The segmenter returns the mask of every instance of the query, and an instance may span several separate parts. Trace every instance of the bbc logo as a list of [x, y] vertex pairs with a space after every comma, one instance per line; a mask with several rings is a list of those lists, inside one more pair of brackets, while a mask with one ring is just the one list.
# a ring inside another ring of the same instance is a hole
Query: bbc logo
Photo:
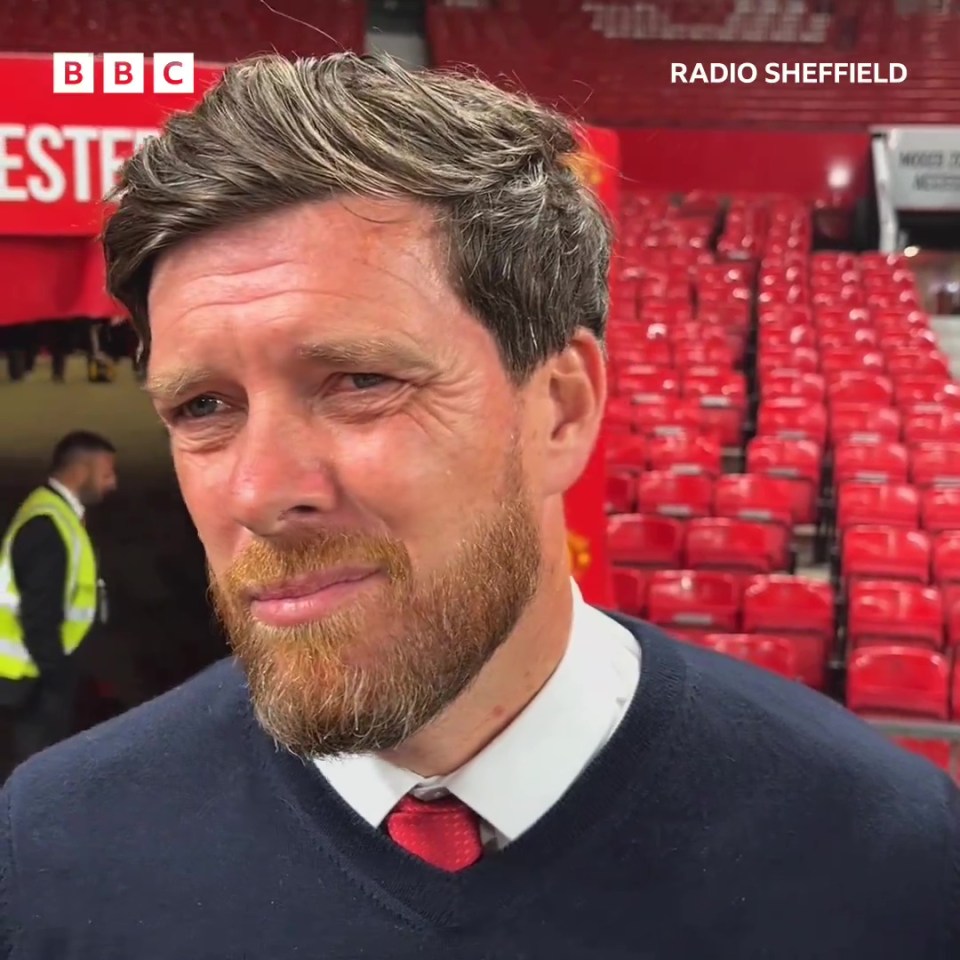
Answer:
[[[91, 94], [96, 92], [96, 54], [88, 52], [61, 52], [53, 54], [53, 93]], [[145, 53], [103, 53], [102, 58], [103, 93], [132, 94], [144, 94], [147, 70]], [[152, 58], [152, 92], [156, 94], [194, 94], [194, 55], [190, 53], [153, 53]]]

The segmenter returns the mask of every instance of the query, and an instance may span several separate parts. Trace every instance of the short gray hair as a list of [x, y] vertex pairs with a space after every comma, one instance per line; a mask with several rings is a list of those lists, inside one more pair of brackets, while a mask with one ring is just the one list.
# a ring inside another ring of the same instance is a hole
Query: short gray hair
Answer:
[[496, 338], [506, 370], [520, 383], [545, 359], [565, 348], [577, 328], [585, 327], [603, 341], [608, 304], [607, 281], [611, 239], [610, 225], [596, 197], [577, 174], [579, 145], [573, 125], [559, 114], [477, 78], [452, 72], [408, 70], [389, 58], [338, 54], [328, 57], [291, 60], [270, 54], [233, 64], [193, 111], [172, 116], [159, 137], [150, 139], [126, 165], [113, 198], [120, 201], [103, 234], [109, 292], [129, 309], [146, 355], [150, 338], [147, 301], [153, 266], [160, 255], [193, 237], [294, 204], [345, 196], [421, 201], [437, 210], [453, 284], [464, 302]]

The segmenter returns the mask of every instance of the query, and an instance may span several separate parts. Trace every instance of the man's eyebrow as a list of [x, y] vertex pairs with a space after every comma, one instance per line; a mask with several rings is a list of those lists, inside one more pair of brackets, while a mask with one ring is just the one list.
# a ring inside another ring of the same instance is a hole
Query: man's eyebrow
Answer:
[[145, 392], [156, 402], [172, 403], [210, 382], [216, 376], [213, 370], [203, 368], [184, 369], [156, 374], [149, 374], [144, 386]]
[[[317, 364], [363, 372], [366, 366], [379, 367], [384, 366], [423, 375], [432, 375], [438, 372], [437, 366], [413, 346], [385, 339], [366, 338], [361, 340], [349, 340], [301, 344], [296, 350], [297, 357]], [[181, 370], [149, 374], [144, 389], [154, 402], [170, 404], [223, 377], [211, 368], [185, 368]]]
[[427, 373], [436, 372], [437, 368], [423, 353], [414, 347], [397, 341], [375, 338], [360, 339], [300, 344], [296, 353], [303, 359], [323, 365], [339, 368], [349, 368], [362, 372], [365, 365], [398, 367], [404, 370]]

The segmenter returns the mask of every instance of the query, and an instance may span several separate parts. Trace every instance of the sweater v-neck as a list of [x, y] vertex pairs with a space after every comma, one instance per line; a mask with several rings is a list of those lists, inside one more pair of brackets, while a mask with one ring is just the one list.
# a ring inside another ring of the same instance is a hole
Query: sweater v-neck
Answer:
[[315, 766], [276, 748], [258, 728], [254, 735], [277, 790], [302, 825], [305, 843], [313, 843], [327, 862], [318, 864], [318, 873], [332, 868], [349, 877], [372, 899], [415, 927], [457, 929], [515, 910], [542, 893], [567, 856], [580, 855], [600, 836], [601, 841], [641, 804], [648, 788], [657, 788], [667, 770], [659, 769], [675, 740], [675, 725], [681, 720], [686, 691], [685, 662], [670, 640], [644, 629], [637, 621], [614, 617], [632, 632], [641, 647], [643, 666], [637, 692], [618, 730], [567, 792], [536, 824], [502, 851], [488, 855], [476, 865], [458, 873], [446, 873], [415, 858], [357, 815], [327, 782]]

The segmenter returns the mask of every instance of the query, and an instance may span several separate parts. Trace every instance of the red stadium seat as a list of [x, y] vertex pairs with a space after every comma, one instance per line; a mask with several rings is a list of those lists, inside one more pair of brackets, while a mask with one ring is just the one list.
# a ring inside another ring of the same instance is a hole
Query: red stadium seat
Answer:
[[702, 645], [719, 653], [747, 662], [785, 677], [792, 680], [801, 680], [799, 663], [796, 650], [790, 640], [784, 637], [759, 634], [740, 633], [736, 634], [722, 633], [715, 633], [704, 636]]
[[817, 344], [815, 329], [811, 326], [803, 324], [779, 323], [773, 323], [761, 324], [758, 333], [758, 346], [761, 351], [771, 349], [803, 347], [815, 348]]
[[930, 579], [931, 555], [931, 541], [925, 532], [898, 527], [877, 525], [853, 527], [845, 532], [842, 540], [841, 563], [841, 573], [847, 579], [891, 579], [904, 580], [927, 584]]
[[858, 580], [849, 586], [847, 633], [848, 643], [854, 648], [895, 643], [942, 649], [944, 644], [944, 613], [941, 593], [937, 588], [899, 581], [885, 580]]
[[800, 372], [815, 373], [819, 372], [819, 354], [815, 349], [804, 347], [796, 348], [769, 348], [758, 353], [757, 369], [761, 383], [765, 381], [772, 371], [779, 369], [788, 369]]
[[742, 590], [738, 577], [729, 574], [712, 571], [656, 571], [651, 577], [647, 597], [647, 616], [651, 622], [681, 636], [697, 638], [713, 632], [724, 631], [734, 632], [738, 629]]
[[896, 401], [902, 408], [910, 408], [920, 404], [937, 404], [948, 409], [960, 409], [960, 385], [938, 376], [918, 376], [912, 375], [899, 378], [895, 386]]
[[716, 434], [724, 446], [739, 446], [742, 441], [743, 426], [747, 403], [745, 378], [742, 372], [728, 371], [712, 375], [687, 373], [683, 381], [683, 395], [699, 403], [701, 411], [701, 421], [706, 429]]
[[866, 483], [904, 483], [908, 482], [909, 466], [909, 455], [906, 447], [898, 443], [883, 443], [871, 444], [841, 443], [835, 448], [833, 456], [833, 479], [836, 486], [849, 482]]
[[760, 522], [742, 521], [724, 517], [706, 517], [691, 520], [687, 528], [686, 547], [686, 563], [691, 569], [728, 571], [732, 573], [765, 573], [787, 569], [790, 564], [790, 536], [785, 528]]
[[667, 471], [651, 471], [640, 475], [637, 482], [637, 512], [682, 518], [702, 517], [711, 515], [713, 498], [713, 480], [705, 474], [678, 474]]
[[714, 511], [717, 516], [766, 523], [780, 524], [789, 530], [793, 525], [794, 493], [789, 481], [757, 473], [729, 474], [721, 477], [716, 481], [714, 497]]
[[834, 445], [845, 443], [877, 443], [899, 441], [901, 433], [901, 416], [895, 408], [856, 404], [836, 404], [830, 410], [830, 436]]
[[912, 348], [927, 351], [936, 349], [937, 343], [936, 336], [931, 329], [914, 326], [888, 332], [879, 338], [878, 346], [883, 353], [888, 354], [903, 350], [908, 350]]
[[909, 413], [904, 417], [903, 434], [905, 442], [911, 446], [926, 442], [941, 442], [960, 443], [960, 411], [943, 408], [938, 411]]
[[680, 377], [672, 371], [657, 368], [656, 372], [634, 373], [627, 372], [613, 379], [612, 383], [616, 396], [626, 398], [635, 403], [651, 402], [662, 396], [677, 398], [680, 394]]
[[608, 468], [625, 472], [639, 473], [647, 468], [647, 438], [634, 434], [613, 432], [605, 440], [604, 451], [605, 461]]
[[878, 346], [876, 334], [871, 327], [861, 326], [851, 326], [844, 328], [837, 328], [818, 332], [817, 343], [818, 348], [824, 352], [830, 352], [840, 349], [858, 348], [872, 350]]
[[843, 403], [882, 406], [887, 406], [893, 403], [894, 392], [892, 382], [885, 375], [860, 372], [846, 372], [830, 381], [827, 388], [827, 396], [832, 406]]
[[819, 332], [825, 332], [837, 330], [847, 330], [852, 327], [871, 326], [871, 312], [862, 307], [824, 306], [817, 309], [814, 313], [814, 322]]
[[842, 531], [855, 525], [878, 525], [895, 526], [915, 529], [919, 526], [920, 512], [918, 489], [908, 484], [879, 484], [847, 483], [839, 488], [837, 498], [837, 527]]
[[733, 368], [736, 358], [728, 342], [709, 341], [705, 342], [682, 342], [675, 345], [674, 352], [675, 364], [678, 369], [683, 369], [698, 365], [713, 365]]
[[833, 374], [845, 371], [865, 371], [881, 374], [886, 370], [884, 355], [878, 351], [865, 350], [859, 347], [839, 348], [821, 354], [820, 366], [825, 376], [829, 377]]
[[960, 442], [946, 443], [930, 441], [916, 444], [911, 450], [911, 470], [912, 482], [919, 487], [960, 485]]
[[758, 411], [757, 430], [758, 436], [770, 436], [790, 440], [810, 440], [822, 446], [825, 442], [827, 431], [827, 413], [824, 405], [812, 404], [801, 398], [793, 397], [785, 397], [762, 401]]
[[660, 397], [634, 406], [634, 430], [644, 435], [661, 436], [675, 434], [682, 431], [697, 430], [703, 426], [702, 416], [698, 405], [688, 400], [666, 397]]
[[807, 524], [815, 522], [817, 513], [817, 497], [821, 481], [822, 451], [816, 443], [806, 440], [785, 440], [774, 437], [759, 436], [751, 440], [747, 449], [747, 468], [750, 473], [762, 474], [786, 480], [791, 484], [793, 520], [794, 524]]
[[652, 365], [664, 368], [671, 368], [673, 364], [673, 352], [671, 344], [666, 339], [641, 341], [637, 336], [638, 331], [628, 330], [622, 334], [615, 334], [608, 338], [610, 349], [618, 364], [624, 365], [637, 364], [643, 364]]
[[946, 632], [946, 642], [949, 647], [955, 649], [960, 648], [960, 584], [953, 582], [948, 582], [940, 585], [942, 597]]
[[935, 539], [933, 545], [932, 566], [933, 580], [942, 587], [949, 584], [960, 584], [960, 531], [951, 531], [942, 534]]
[[619, 470], [609, 470], [605, 480], [605, 510], [608, 514], [613, 513], [631, 513], [635, 507], [636, 499], [636, 478], [630, 472]]
[[946, 358], [938, 351], [929, 351], [917, 348], [892, 351], [886, 355], [886, 369], [892, 377], [899, 377], [905, 375], [940, 375], [948, 378], [950, 374], [949, 364]]
[[609, 434], [628, 434], [635, 431], [635, 406], [628, 398], [616, 397], [610, 397], [607, 401], [603, 420], [605, 431]]
[[860, 648], [852, 652], [848, 667], [847, 692], [847, 706], [857, 713], [871, 715], [901, 715], [942, 720], [949, 719], [950, 666], [948, 659], [941, 653], [909, 646], [892, 645]]
[[881, 336], [913, 328], [929, 329], [929, 317], [920, 310], [888, 309], [880, 309], [875, 312], [873, 323], [876, 330]]
[[924, 490], [921, 495], [921, 518], [923, 527], [932, 534], [937, 534], [949, 531], [960, 531], [960, 487], [932, 487]]
[[648, 441], [648, 454], [650, 469], [657, 471], [667, 471], [680, 474], [704, 473], [710, 476], [715, 476], [721, 473], [723, 452], [719, 442], [716, 438], [688, 431], [666, 436], [651, 437]]
[[635, 514], [612, 516], [608, 522], [608, 550], [612, 564], [622, 567], [682, 567], [684, 526], [681, 521], [667, 517]]
[[781, 397], [798, 397], [809, 403], [822, 404], [826, 396], [826, 388], [823, 376], [817, 373], [801, 373], [791, 369], [775, 368], [768, 373], [762, 384], [762, 395], [764, 400], [770, 400]]
[[692, 309], [689, 303], [689, 285], [681, 299], [661, 299], [648, 296], [641, 298], [640, 316], [643, 322], [664, 324], [669, 327], [693, 321]]
[[835, 633], [835, 599], [833, 589], [829, 583], [808, 578], [784, 574], [755, 576], [747, 584], [743, 599], [743, 630], [756, 633], [771, 633], [790, 637], [797, 651], [800, 678], [809, 685], [821, 690], [825, 685], [827, 658]]
[[614, 566], [612, 570], [612, 586], [615, 603], [618, 610], [631, 616], [638, 617], [644, 616], [646, 612], [646, 595], [649, 576], [649, 571], [632, 568], [621, 568]]

